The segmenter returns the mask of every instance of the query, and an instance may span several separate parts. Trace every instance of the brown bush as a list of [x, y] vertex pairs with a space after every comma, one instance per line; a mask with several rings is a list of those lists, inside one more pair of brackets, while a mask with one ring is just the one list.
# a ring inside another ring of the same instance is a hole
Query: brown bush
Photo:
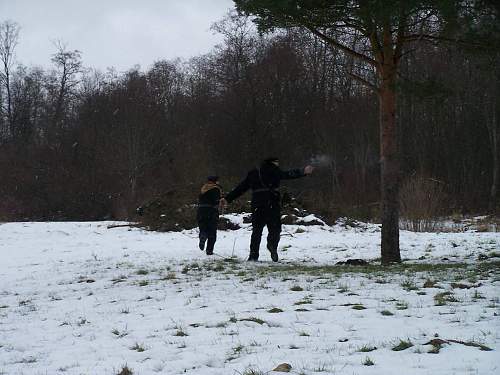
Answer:
[[437, 180], [426, 177], [420, 174], [416, 174], [409, 177], [402, 185], [400, 192], [400, 228], [417, 232], [429, 232], [441, 230], [438, 218], [442, 211], [446, 198], [444, 190], [444, 184]]

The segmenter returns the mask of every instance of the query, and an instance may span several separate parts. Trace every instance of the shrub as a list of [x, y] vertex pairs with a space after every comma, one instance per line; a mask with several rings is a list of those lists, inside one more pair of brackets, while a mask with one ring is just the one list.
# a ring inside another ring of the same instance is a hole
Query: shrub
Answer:
[[431, 178], [427, 178], [420, 174], [416, 174], [409, 177], [403, 184], [400, 191], [400, 210], [401, 220], [400, 225], [402, 229], [418, 232], [431, 232], [441, 230], [439, 223], [436, 219], [444, 206], [445, 198], [444, 187], [442, 182]]

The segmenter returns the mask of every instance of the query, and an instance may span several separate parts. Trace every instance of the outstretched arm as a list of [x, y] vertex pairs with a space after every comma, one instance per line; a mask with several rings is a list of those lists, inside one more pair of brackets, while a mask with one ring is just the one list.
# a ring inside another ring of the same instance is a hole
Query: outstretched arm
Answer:
[[229, 202], [230, 203], [245, 193], [250, 187], [249, 179], [247, 174], [247, 177], [230, 192], [225, 196], [225, 201]]
[[312, 173], [314, 169], [315, 168], [309, 165], [302, 169], [294, 169], [286, 171], [281, 171], [281, 176], [280, 174], [281, 179], [295, 179], [303, 177], [312, 174]]

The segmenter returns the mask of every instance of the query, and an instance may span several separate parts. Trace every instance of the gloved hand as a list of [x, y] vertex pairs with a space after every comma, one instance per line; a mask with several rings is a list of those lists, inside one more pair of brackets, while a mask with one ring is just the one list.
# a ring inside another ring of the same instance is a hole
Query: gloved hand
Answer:
[[311, 175], [313, 173], [314, 167], [310, 165], [307, 165], [304, 169], [304, 174], [307, 175]]

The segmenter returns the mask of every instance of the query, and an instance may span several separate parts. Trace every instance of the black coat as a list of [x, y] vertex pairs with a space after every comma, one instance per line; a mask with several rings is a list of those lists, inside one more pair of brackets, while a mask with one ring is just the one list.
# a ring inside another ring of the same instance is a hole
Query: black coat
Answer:
[[219, 213], [218, 208], [222, 190], [220, 186], [214, 183], [208, 183], [202, 186], [201, 192], [199, 196], [199, 200], [197, 213], [198, 221], [201, 222], [206, 222], [217, 221]]
[[249, 171], [245, 179], [238, 184], [234, 189], [225, 196], [228, 203], [236, 199], [250, 189], [252, 190], [252, 208], [276, 207], [280, 207], [280, 194], [278, 190], [281, 180], [301, 178], [305, 176], [303, 169], [295, 169], [283, 171], [277, 166], [272, 163], [263, 163], [260, 167]]
[[218, 208], [219, 202], [221, 198], [221, 188], [219, 185], [207, 183], [202, 187], [201, 192], [199, 196], [199, 207], [209, 207]]

